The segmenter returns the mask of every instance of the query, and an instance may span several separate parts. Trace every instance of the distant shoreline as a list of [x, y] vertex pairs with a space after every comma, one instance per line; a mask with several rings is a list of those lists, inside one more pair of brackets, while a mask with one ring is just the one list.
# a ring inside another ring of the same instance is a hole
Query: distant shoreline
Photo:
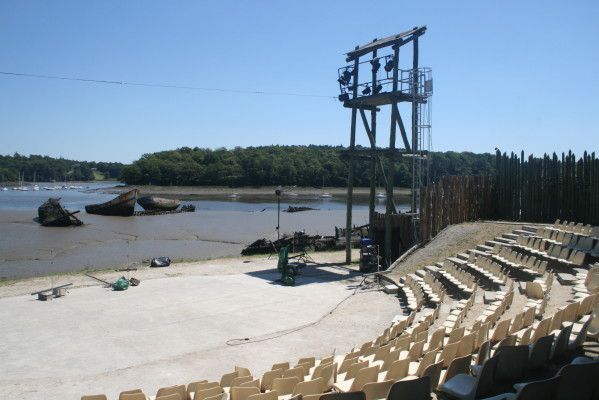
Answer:
[[[255, 196], [273, 195], [277, 187], [272, 186], [256, 187], [237, 187], [215, 186], [168, 186], [146, 185], [126, 185], [95, 189], [104, 193], [115, 194], [122, 193], [137, 188], [142, 195], [167, 195], [192, 196], [196, 195], [207, 196], [220, 196], [232, 194]], [[324, 192], [336, 196], [346, 196], [347, 192], [347, 188], [343, 187], [326, 187], [322, 188], [308, 187], [283, 187], [283, 197], [287, 196], [291, 193], [304, 196], [311, 195], [318, 196]], [[406, 197], [410, 196], [410, 189], [396, 187], [394, 193], [396, 197]], [[369, 194], [370, 188], [366, 187], [354, 187], [353, 191], [354, 195], [365, 196]], [[378, 187], [376, 193], [384, 192], [384, 188]]]

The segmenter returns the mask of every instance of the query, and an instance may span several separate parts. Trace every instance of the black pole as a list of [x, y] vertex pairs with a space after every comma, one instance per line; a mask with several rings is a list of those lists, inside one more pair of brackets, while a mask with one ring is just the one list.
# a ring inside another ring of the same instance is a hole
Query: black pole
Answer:
[[276, 226], [277, 234], [277, 240], [281, 239], [280, 238], [280, 203], [281, 189], [279, 188], [275, 190], [275, 193], [277, 197], [277, 228]]

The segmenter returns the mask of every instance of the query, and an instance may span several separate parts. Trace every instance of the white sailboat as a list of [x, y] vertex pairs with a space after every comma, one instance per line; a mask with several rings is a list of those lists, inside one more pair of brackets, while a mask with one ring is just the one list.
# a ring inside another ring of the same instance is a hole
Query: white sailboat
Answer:
[[319, 198], [324, 199], [328, 199], [334, 197], [331, 194], [324, 191], [324, 177], [323, 175], [322, 182], [322, 192], [319, 196]]

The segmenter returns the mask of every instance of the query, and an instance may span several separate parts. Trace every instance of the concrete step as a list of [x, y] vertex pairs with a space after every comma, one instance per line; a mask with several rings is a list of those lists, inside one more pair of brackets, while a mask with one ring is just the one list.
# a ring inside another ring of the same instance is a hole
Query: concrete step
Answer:
[[476, 249], [469, 249], [467, 252], [470, 254], [475, 254], [477, 256], [488, 256], [489, 254], [487, 252]]
[[518, 235], [513, 233], [505, 233], [501, 235], [503, 237], [510, 240], [516, 240], [518, 237]]
[[390, 285], [386, 285], [383, 287], [383, 291], [387, 294], [398, 294], [399, 290], [399, 288], [395, 285], [394, 285], [388, 284]]
[[526, 230], [518, 229], [511, 232], [514, 234], [520, 236], [530, 236], [535, 233]]
[[457, 258], [461, 258], [459, 259], [465, 260], [467, 261], [469, 257], [468, 253], [459, 253], [458, 255], [457, 253]]
[[537, 232], [537, 228], [532, 226], [524, 226], [523, 225], [522, 230], [527, 231], [531, 233], [535, 233]]
[[490, 252], [494, 249], [492, 248], [494, 247], [486, 245], [478, 245], [476, 246], [476, 250], [483, 252]]
[[507, 244], [512, 244], [513, 242], [512, 240], [502, 237], [496, 237], [495, 236], [494, 241]]

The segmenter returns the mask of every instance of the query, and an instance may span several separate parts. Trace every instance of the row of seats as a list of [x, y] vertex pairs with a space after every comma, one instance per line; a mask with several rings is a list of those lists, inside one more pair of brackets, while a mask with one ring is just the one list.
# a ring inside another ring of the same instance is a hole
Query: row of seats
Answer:
[[532, 237], [530, 236], [526, 237], [520, 236], [512, 246], [521, 249], [555, 263], [568, 267], [573, 267], [582, 266], [585, 262], [586, 258], [586, 254], [584, 251], [580, 251], [564, 246], [547, 242], [545, 239]]
[[444, 283], [448, 283], [453, 286], [454, 289], [467, 295], [470, 295], [475, 292], [477, 287], [474, 276], [459, 268], [452, 262], [448, 260], [444, 260], [441, 266], [437, 271], [437, 276], [441, 278]]
[[500, 265], [488, 257], [478, 256], [474, 252], [470, 252], [467, 262], [465, 264], [468, 268], [474, 271], [482, 277], [494, 285], [505, 285], [507, 281], [507, 275], [503, 271]]
[[580, 234], [562, 231], [545, 227], [537, 230], [536, 235], [549, 243], [563, 246], [590, 254], [596, 257], [599, 252], [599, 239], [598, 239]]
[[445, 298], [445, 291], [442, 284], [429, 272], [425, 270], [418, 270], [413, 274], [411, 276], [421, 288], [423, 292], [427, 298], [428, 302], [436, 306], [443, 302]]
[[414, 280], [412, 276], [408, 275], [402, 278], [400, 288], [403, 292], [407, 303], [407, 307], [409, 311], [416, 311], [420, 310], [426, 301], [425, 295], [423, 289], [419, 283]]
[[581, 223], [569, 222], [565, 220], [562, 222], [558, 218], [553, 224], [548, 226], [548, 228], [555, 230], [566, 232], [579, 234], [587, 236], [591, 236], [599, 238], [599, 227], [593, 227], [589, 224], [585, 225]]
[[512, 249], [510, 247], [503, 245], [499, 245], [494, 247], [492, 252], [490, 254], [491, 258], [512, 271], [518, 272], [522, 272], [528, 275], [533, 276], [543, 275], [547, 269], [548, 261], [537, 259], [534, 255], [530, 256]]

